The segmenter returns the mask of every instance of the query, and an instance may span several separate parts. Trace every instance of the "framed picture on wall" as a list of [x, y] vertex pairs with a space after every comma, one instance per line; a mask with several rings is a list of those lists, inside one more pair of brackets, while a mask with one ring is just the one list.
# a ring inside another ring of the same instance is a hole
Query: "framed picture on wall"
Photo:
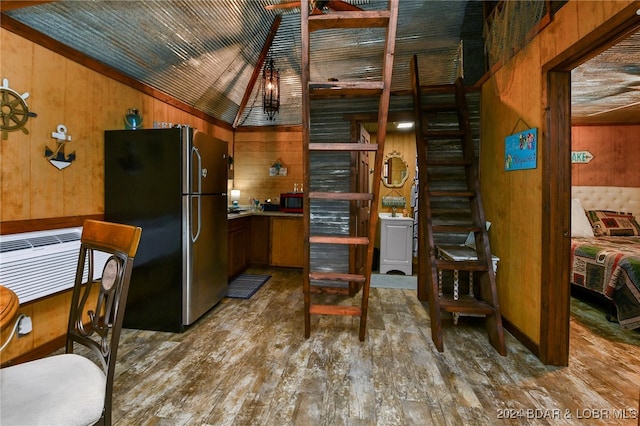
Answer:
[[528, 169], [535, 169], [537, 166], [537, 128], [533, 128], [514, 134], [510, 135], [505, 138], [505, 170], [510, 171]]

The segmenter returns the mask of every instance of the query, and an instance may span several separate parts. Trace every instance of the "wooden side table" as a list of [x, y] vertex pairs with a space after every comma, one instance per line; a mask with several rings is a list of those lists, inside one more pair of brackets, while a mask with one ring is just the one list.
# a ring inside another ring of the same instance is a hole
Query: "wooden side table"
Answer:
[[[473, 261], [477, 260], [477, 255], [475, 250], [464, 245], [436, 245], [438, 259], [457, 261]], [[459, 299], [459, 270], [453, 270], [453, 297], [455, 301]], [[473, 272], [469, 272], [469, 287], [468, 294], [473, 297], [474, 296], [473, 283]], [[442, 270], [438, 270], [438, 287], [439, 295], [442, 296]], [[497, 269], [497, 265], [500, 259], [496, 256], [492, 255], [493, 270], [495, 275]], [[453, 313], [453, 321], [456, 325], [461, 314], [459, 313]]]
[[4, 344], [6, 339], [10, 334], [11, 327], [16, 317], [19, 305], [19, 300], [16, 294], [12, 290], [0, 285], [0, 346]]

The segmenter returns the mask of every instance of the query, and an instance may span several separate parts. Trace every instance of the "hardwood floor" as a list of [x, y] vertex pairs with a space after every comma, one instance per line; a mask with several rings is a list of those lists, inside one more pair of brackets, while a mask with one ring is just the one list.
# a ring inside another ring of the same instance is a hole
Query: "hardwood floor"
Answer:
[[249, 300], [225, 299], [183, 334], [132, 330], [123, 330], [114, 390], [113, 420], [116, 425], [386, 425], [604, 424], [637, 425], [640, 379], [640, 333], [621, 330], [616, 324], [605, 323], [599, 314], [582, 302], [575, 301], [572, 307], [570, 367], [563, 368], [545, 366], [507, 332], [508, 357], [500, 357], [489, 344], [482, 319], [463, 317], [457, 326], [445, 323], [445, 352], [439, 353], [432, 344], [427, 308], [418, 301], [415, 290], [373, 288], [371, 292], [366, 342], [358, 341], [358, 319], [346, 317], [312, 317], [311, 338], [303, 338], [301, 272], [287, 269], [268, 270], [256, 269], [247, 272], [273, 274], [272, 278]]

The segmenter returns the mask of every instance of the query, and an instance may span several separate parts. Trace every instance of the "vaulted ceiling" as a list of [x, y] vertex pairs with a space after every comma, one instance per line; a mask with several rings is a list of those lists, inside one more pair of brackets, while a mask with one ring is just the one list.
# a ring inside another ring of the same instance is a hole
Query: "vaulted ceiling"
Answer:
[[[47, 36], [134, 79], [163, 92], [209, 115], [235, 126], [296, 125], [301, 124], [300, 41], [300, 15], [298, 7], [279, 7], [286, 0], [144, 0], [126, 1], [86, 0], [42, 2], [8, 2], [3, 0], [3, 19], [7, 18]], [[402, 0], [400, 4], [392, 87], [393, 91], [409, 90], [409, 66], [411, 55], [419, 56], [422, 84], [443, 84], [453, 82], [460, 73], [464, 73], [466, 85], [474, 85], [486, 71], [483, 38], [483, 1], [464, 1]], [[576, 119], [587, 121], [610, 119], [613, 112], [627, 112], [640, 95], [639, 86], [640, 43], [637, 35], [622, 46], [622, 50], [596, 58], [573, 72], [572, 109]], [[349, 80], [353, 76], [379, 79], [384, 32], [379, 29], [356, 31], [332, 31], [330, 36], [312, 40], [312, 60], [321, 65], [316, 72], [341, 80]], [[254, 70], [263, 58], [270, 39], [270, 52], [281, 75], [281, 109], [274, 122], [263, 115], [260, 83], [251, 86]], [[345, 0], [365, 10], [386, 8], [387, 0]], [[326, 47], [341, 45], [340, 55]]]

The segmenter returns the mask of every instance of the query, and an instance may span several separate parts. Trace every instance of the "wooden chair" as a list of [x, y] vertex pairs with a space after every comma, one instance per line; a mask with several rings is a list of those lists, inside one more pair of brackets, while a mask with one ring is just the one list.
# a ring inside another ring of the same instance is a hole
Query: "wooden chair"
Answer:
[[[65, 353], [1, 369], [0, 425], [68, 425], [111, 424], [112, 391], [117, 351], [133, 263], [142, 232], [142, 228], [87, 219], [84, 224], [68, 324]], [[96, 280], [82, 277], [94, 277], [95, 255], [98, 251], [106, 253], [108, 257], [100, 278]], [[97, 298], [96, 303], [89, 303]]]

